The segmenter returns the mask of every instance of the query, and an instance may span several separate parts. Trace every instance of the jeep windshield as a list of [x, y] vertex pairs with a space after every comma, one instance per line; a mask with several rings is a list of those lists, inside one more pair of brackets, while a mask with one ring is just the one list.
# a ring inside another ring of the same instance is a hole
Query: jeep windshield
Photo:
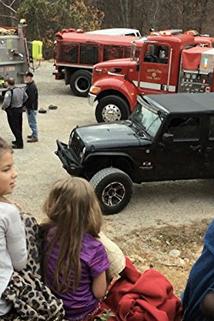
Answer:
[[161, 125], [163, 120], [163, 116], [156, 110], [151, 107], [153, 106], [149, 106], [142, 98], [136, 109], [130, 118], [133, 122], [137, 123], [139, 127], [141, 127], [143, 131], [147, 134], [152, 137], [155, 137]]

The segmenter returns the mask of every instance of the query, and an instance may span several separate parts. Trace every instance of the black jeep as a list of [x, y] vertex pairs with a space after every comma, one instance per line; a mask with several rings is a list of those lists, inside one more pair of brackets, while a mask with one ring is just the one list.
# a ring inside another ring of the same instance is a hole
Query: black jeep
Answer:
[[128, 203], [132, 195], [133, 183], [153, 181], [207, 178], [214, 178], [214, 92], [205, 94], [188, 94], [150, 95], [138, 98], [138, 105], [134, 113], [130, 116], [129, 120], [112, 123], [106, 123], [74, 128], [71, 133], [68, 145], [57, 141], [58, 149], [56, 153], [62, 162], [64, 167], [69, 174], [84, 177], [91, 182], [94, 187], [104, 214], [112, 214], [121, 211]]

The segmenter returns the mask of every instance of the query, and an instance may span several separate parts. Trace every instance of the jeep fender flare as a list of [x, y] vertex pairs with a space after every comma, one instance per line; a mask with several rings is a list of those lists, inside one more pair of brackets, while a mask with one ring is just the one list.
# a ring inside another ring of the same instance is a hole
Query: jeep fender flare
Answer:
[[130, 112], [132, 112], [135, 108], [137, 104], [137, 97], [138, 93], [137, 88], [133, 83], [127, 80], [124, 77], [120, 76], [122, 77], [116, 79], [112, 78], [106, 78], [99, 80], [93, 84], [93, 86], [102, 88], [101, 92], [96, 97], [95, 101], [109, 95], [118, 95], [125, 98], [129, 106]]
[[102, 152], [94, 152], [93, 154], [87, 155], [85, 159], [84, 158], [84, 163], [86, 163], [96, 158], [99, 158], [104, 157], [102, 158], [117, 159], [119, 157], [124, 159], [125, 160], [129, 162], [130, 166], [133, 170], [133, 171], [137, 169], [137, 165], [134, 160], [130, 155], [124, 153], [120, 153]]

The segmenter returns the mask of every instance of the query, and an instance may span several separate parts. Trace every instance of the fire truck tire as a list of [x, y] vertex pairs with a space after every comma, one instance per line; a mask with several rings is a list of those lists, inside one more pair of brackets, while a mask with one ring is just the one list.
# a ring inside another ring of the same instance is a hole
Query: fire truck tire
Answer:
[[90, 71], [86, 70], [78, 70], [72, 74], [70, 78], [70, 87], [73, 93], [77, 96], [83, 97], [87, 97], [91, 84], [91, 78], [92, 76]]
[[98, 101], [96, 108], [95, 114], [97, 122], [109, 122], [122, 120], [127, 119], [130, 113], [129, 111], [129, 107], [127, 103], [124, 99], [119, 96], [114, 95], [110, 95], [102, 98]]

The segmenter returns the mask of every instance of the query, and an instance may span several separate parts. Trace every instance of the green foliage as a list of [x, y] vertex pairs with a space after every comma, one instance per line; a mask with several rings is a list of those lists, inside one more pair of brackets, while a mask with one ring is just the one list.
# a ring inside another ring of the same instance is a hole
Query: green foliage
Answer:
[[56, 32], [64, 28], [74, 28], [86, 30], [93, 30], [101, 27], [103, 17], [103, 13], [94, 7], [86, 5], [84, 0], [54, 0], [56, 1], [48, 0], [22, 0], [17, 13], [19, 18], [25, 18], [28, 24], [28, 34], [27, 36], [29, 40], [42, 40], [44, 44], [44, 48], [45, 54], [52, 48]]

